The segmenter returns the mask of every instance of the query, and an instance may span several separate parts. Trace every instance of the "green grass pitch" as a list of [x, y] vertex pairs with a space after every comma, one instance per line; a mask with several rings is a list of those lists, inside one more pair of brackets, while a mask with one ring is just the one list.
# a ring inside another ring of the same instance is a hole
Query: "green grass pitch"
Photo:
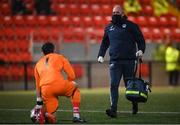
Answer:
[[[142, 124], [140, 123], [147, 124], [154, 124], [152, 123], [161, 124], [180, 124], [180, 87], [173, 88], [167, 87], [152, 87], [152, 93], [149, 94], [149, 98], [147, 103], [143, 103], [139, 104], [139, 112], [136, 116], [131, 114], [131, 103], [125, 98], [124, 89], [120, 89], [120, 94], [118, 108], [118, 117], [115, 119], [110, 118], [105, 115], [105, 111], [109, 106], [109, 88], [93, 89], [89, 90], [85, 89], [81, 89], [82, 98], [81, 105], [81, 116], [87, 120], [87, 123], [98, 124]], [[0, 123], [14, 123], [18, 124], [23, 123], [32, 123], [30, 119], [30, 110], [34, 107], [35, 103], [35, 91], [0, 91]], [[57, 119], [59, 124], [72, 123], [72, 109], [71, 104], [69, 99], [64, 97], [59, 97], [59, 110], [57, 113]]]

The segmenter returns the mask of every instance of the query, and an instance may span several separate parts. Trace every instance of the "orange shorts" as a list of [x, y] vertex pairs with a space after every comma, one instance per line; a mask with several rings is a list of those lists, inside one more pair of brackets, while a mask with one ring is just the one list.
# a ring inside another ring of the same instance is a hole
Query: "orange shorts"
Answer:
[[58, 82], [47, 85], [42, 86], [41, 89], [41, 95], [43, 99], [45, 106], [45, 110], [49, 113], [53, 113], [57, 110], [58, 106], [58, 96], [62, 96], [71, 97], [76, 88], [76, 85], [72, 82], [66, 80], [63, 82]]

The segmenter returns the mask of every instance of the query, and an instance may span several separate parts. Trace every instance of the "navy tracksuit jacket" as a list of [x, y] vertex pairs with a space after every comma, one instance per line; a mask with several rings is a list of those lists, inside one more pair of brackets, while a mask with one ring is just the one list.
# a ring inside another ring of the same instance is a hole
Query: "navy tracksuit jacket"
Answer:
[[145, 41], [143, 36], [138, 26], [134, 23], [124, 18], [117, 24], [110, 23], [105, 29], [104, 34], [100, 48], [98, 55], [98, 57], [100, 56], [104, 57], [107, 49], [109, 48], [110, 62], [110, 69], [111, 85], [110, 89], [111, 95], [110, 94], [111, 104], [111, 109], [115, 111], [117, 110], [118, 96], [119, 96], [118, 89], [121, 78], [123, 77], [126, 86], [126, 84], [127, 80], [132, 78], [134, 74], [134, 70], [136, 55], [137, 50], [142, 50], [144, 54], [145, 48]]

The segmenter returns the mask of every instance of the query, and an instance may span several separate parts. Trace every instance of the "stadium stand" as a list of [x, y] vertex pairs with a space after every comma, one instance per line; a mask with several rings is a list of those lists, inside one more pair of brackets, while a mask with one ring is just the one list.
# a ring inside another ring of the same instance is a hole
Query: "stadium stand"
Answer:
[[[24, 62], [33, 61], [32, 55], [29, 50], [30, 46], [30, 39], [33, 39], [33, 41], [40, 42], [47, 41], [62, 42], [70, 46], [69, 43], [76, 43], [80, 45], [80, 47], [74, 46], [72, 47], [81, 48], [84, 54], [83, 46], [87, 43], [87, 41], [91, 44], [95, 44], [99, 45], [101, 41], [103, 33], [103, 29], [107, 23], [111, 21], [111, 13], [113, 5], [118, 4], [124, 5], [123, 4], [125, 0], [51, 0], [51, 9], [56, 14], [48, 15], [40, 15], [36, 14], [35, 10], [35, 6], [33, 0], [24, 0], [27, 10], [33, 13], [26, 15], [18, 14], [20, 15], [12, 15], [11, 6], [10, 0], [0, 0], [0, 5], [0, 59], [6, 62], [10, 61], [15, 62]], [[139, 24], [147, 42], [154, 43], [158, 42], [158, 40], [163, 39], [165, 35], [170, 35], [172, 39], [176, 42], [180, 42], [180, 36], [179, 17], [171, 11], [164, 15], [160, 16], [155, 16], [152, 4], [152, 0], [139, 0], [142, 7], [142, 9], [138, 15], [128, 15], [128, 19]], [[83, 72], [79, 65], [75, 68], [78, 77], [82, 77]], [[15, 70], [11, 73], [16, 75], [16, 73], [23, 67], [14, 66], [10, 68]], [[33, 74], [32, 71], [33, 67], [28, 68], [28, 73], [32, 78]], [[0, 66], [0, 79], [4, 73], [4, 68]], [[22, 75], [21, 73], [13, 78], [17, 79]], [[146, 67], [144, 72], [147, 76], [147, 67], [143, 66]], [[83, 54], [80, 54], [80, 59], [84, 58]], [[179, 0], [176, 0], [178, 6], [179, 4]], [[172, 6], [169, 7], [173, 8]]]

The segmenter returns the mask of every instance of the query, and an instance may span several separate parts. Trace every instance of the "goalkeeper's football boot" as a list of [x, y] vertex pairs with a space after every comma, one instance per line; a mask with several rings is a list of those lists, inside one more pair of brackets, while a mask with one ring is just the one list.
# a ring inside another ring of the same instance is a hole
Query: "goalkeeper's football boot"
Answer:
[[138, 103], [136, 102], [132, 102], [132, 114], [137, 114], [138, 112]]
[[73, 120], [74, 123], [82, 123], [87, 122], [85, 120], [80, 118], [74, 117]]
[[116, 118], [117, 116], [117, 111], [112, 111], [111, 109], [107, 109], [106, 112], [107, 115], [112, 118]]
[[56, 123], [56, 118], [53, 114], [47, 113], [46, 113], [45, 117], [46, 115], [46, 123], [48, 123], [52, 124]]

